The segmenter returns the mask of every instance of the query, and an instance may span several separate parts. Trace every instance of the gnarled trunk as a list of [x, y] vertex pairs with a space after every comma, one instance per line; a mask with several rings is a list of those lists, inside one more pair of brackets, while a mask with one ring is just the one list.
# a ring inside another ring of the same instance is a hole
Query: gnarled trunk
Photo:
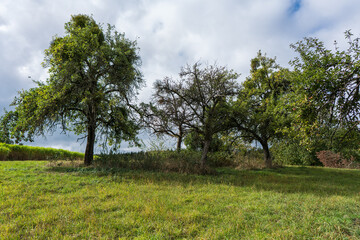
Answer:
[[207, 159], [207, 155], [210, 149], [211, 139], [212, 138], [208, 138], [204, 140], [204, 144], [202, 154], [200, 163], [200, 167], [203, 172], [205, 172], [206, 163]]
[[179, 134], [177, 138], [177, 152], [180, 152], [181, 150], [182, 141], [183, 137], [183, 131], [181, 126], [179, 126]]
[[180, 152], [181, 150], [182, 140], [182, 136], [179, 136], [177, 140], [177, 152]]
[[263, 141], [265, 142], [261, 142], [262, 148], [263, 148], [264, 158], [265, 165], [267, 168], [271, 168], [273, 167], [272, 163], [272, 159], [269, 148], [267, 141]]
[[87, 143], [85, 153], [84, 164], [87, 166], [91, 165], [93, 161], [94, 146], [95, 140], [95, 124], [93, 124], [88, 126], [88, 130]]

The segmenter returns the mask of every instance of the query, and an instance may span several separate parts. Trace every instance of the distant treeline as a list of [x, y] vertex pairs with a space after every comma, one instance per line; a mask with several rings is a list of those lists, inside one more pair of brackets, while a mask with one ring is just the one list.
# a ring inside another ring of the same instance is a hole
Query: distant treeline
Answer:
[[0, 143], [0, 160], [58, 160], [73, 160], [84, 159], [84, 153], [75, 152], [59, 149], [39, 147], [35, 147], [22, 145], [17, 145]]

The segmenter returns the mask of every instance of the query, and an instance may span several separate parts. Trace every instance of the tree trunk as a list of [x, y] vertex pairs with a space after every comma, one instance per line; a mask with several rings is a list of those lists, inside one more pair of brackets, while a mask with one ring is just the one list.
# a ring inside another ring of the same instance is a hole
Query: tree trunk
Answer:
[[183, 131], [181, 126], [179, 126], [179, 132], [177, 144], [177, 152], [180, 152], [181, 150], [182, 141], [183, 137]]
[[95, 140], [95, 124], [91, 124], [88, 126], [88, 130], [87, 143], [85, 153], [84, 164], [87, 166], [91, 165], [93, 161], [94, 146]]
[[265, 165], [267, 168], [272, 168], [273, 166], [272, 164], [272, 160], [268, 145], [267, 141], [261, 143], [263, 148], [264, 155], [264, 159]]
[[207, 155], [209, 151], [211, 142], [211, 139], [205, 139], [204, 144], [204, 145], [203, 149], [200, 163], [200, 167], [203, 172], [205, 172], [206, 163], [207, 159]]
[[179, 136], [177, 142], [177, 152], [180, 152], [181, 150], [182, 140], [182, 136]]

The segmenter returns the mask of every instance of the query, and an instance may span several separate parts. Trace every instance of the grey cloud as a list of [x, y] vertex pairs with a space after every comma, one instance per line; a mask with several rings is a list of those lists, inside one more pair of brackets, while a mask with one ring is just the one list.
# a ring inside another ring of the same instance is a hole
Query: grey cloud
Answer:
[[[98, 22], [115, 25], [119, 32], [125, 32], [127, 37], [138, 42], [143, 63], [142, 69], [147, 85], [141, 92], [138, 100], [147, 101], [151, 95], [153, 82], [166, 76], [177, 77], [180, 67], [187, 63], [192, 63], [199, 60], [211, 62], [216, 61], [220, 64], [227, 66], [242, 74], [241, 80], [248, 75], [250, 60], [260, 49], [272, 57], [276, 56], [280, 65], [287, 66], [288, 61], [296, 54], [289, 48], [289, 44], [298, 41], [307, 36], [319, 37], [329, 45], [336, 39], [343, 45], [343, 32], [351, 28], [356, 36], [360, 34], [359, 17], [357, 11], [360, 7], [360, 2], [356, 0], [267, 0], [225, 0], [221, 1], [197, 0], [185, 0], [181, 1], [169, 0], [138, 0], [132, 1], [100, 0], [80, 1], [58, 0], [51, 1], [39, 0], [25, 0], [21, 1], [3, 0], [0, 6], [0, 87], [0, 111], [10, 103], [18, 90], [34, 86], [28, 75], [37, 80], [44, 80], [47, 76], [46, 70], [40, 66], [43, 56], [43, 51], [47, 48], [53, 36], [64, 34], [64, 23], [69, 21], [71, 14], [92, 14]], [[36, 144], [70, 147], [73, 149], [83, 150], [84, 146], [77, 143], [75, 136], [65, 137], [58, 133], [44, 141], [37, 139]]]

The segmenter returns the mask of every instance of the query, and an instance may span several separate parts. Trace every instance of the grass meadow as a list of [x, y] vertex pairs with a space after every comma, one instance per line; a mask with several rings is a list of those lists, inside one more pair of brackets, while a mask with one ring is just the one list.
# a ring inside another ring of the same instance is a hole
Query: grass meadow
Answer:
[[138, 170], [103, 170], [89, 167], [61, 165], [55, 166], [43, 161], [2, 161], [0, 165], [0, 239], [360, 239], [360, 170], [333, 169], [317, 167], [286, 167], [270, 170], [237, 170], [229, 168], [217, 168], [214, 175], [197, 175]]

